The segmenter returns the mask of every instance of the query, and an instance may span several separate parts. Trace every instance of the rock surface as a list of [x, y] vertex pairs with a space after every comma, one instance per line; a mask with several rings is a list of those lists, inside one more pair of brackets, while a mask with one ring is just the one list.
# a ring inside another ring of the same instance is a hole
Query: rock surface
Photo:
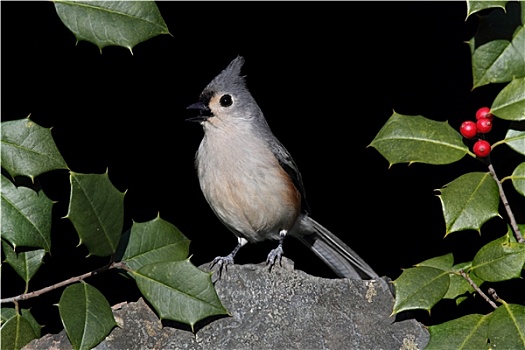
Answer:
[[[424, 348], [428, 341], [428, 333], [424, 327], [413, 319], [397, 322], [390, 316], [394, 299], [385, 280], [369, 281], [318, 278], [293, 269], [293, 262], [283, 258], [283, 267], [274, 267], [270, 273], [265, 265], [230, 265], [215, 286], [223, 304], [230, 312], [231, 316], [207, 321], [199, 326], [194, 334], [185, 327], [167, 322], [162, 323], [148, 305], [142, 300], [124, 305], [113, 313], [121, 328], [115, 328], [109, 336], [95, 348], [99, 350], [174, 349], [375, 349], [415, 350]], [[72, 349], [63, 330], [60, 334], [45, 336], [28, 344], [24, 349]]]

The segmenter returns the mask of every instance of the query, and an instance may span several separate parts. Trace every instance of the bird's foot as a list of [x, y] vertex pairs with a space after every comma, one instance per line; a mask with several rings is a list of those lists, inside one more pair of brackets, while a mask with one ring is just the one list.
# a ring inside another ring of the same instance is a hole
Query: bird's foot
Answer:
[[229, 255], [224, 257], [218, 256], [210, 263], [210, 268], [213, 268], [216, 264], [218, 268], [217, 270], [218, 276], [218, 277], [216, 281], [220, 279], [222, 275], [222, 273], [223, 267], [226, 271], [228, 265], [233, 265], [234, 263], [233, 255], [229, 253]]
[[283, 253], [283, 249], [281, 244], [279, 244], [278, 247], [270, 251], [267, 258], [266, 262], [269, 267], [270, 271], [277, 261], [278, 261], [280, 266]]

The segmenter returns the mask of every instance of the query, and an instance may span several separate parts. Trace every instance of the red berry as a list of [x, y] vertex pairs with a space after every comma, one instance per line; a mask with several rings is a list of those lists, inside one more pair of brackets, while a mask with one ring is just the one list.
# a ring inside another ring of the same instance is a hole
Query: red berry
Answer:
[[483, 133], [484, 134], [489, 132], [492, 128], [492, 122], [490, 119], [484, 118], [480, 118], [482, 119], [478, 119], [476, 124], [477, 130], [479, 133]]
[[476, 123], [472, 121], [466, 121], [461, 124], [460, 128], [460, 132], [462, 136], [468, 139], [472, 139], [476, 136], [478, 131]]
[[485, 140], [479, 140], [474, 144], [473, 149], [474, 153], [479, 157], [486, 157], [490, 154], [491, 148], [491, 147], [490, 143]]
[[491, 120], [493, 119], [493, 115], [490, 112], [490, 108], [488, 107], [483, 107], [479, 109], [478, 109], [476, 113], [476, 118], [477, 120], [486, 118], [487, 119]]

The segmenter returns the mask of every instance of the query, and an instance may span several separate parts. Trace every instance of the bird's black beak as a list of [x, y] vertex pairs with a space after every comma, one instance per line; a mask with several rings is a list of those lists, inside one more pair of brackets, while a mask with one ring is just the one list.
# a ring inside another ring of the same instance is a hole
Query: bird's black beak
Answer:
[[199, 111], [199, 115], [195, 117], [191, 117], [186, 119], [186, 121], [195, 122], [201, 122], [206, 120], [210, 117], [212, 116], [211, 111], [203, 102], [199, 102], [192, 104], [186, 108], [189, 109], [197, 110]]

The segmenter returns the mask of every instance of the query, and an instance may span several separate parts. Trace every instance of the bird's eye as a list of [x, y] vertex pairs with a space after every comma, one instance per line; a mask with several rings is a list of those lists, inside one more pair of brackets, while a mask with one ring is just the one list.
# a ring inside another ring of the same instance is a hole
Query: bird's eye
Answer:
[[233, 101], [232, 102], [232, 97], [230, 95], [226, 94], [221, 97], [219, 102], [222, 107], [228, 107], [232, 105]]

